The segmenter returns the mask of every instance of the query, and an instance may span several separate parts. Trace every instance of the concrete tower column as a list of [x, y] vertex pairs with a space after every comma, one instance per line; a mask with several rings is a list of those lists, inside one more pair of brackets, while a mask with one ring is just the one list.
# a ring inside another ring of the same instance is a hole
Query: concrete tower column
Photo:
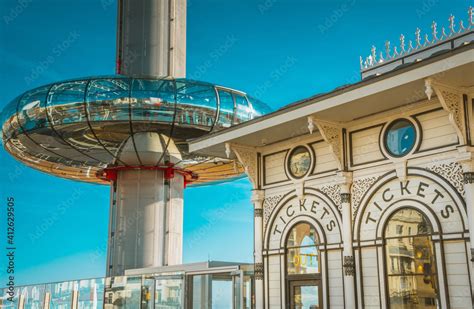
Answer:
[[263, 212], [264, 190], [253, 190], [251, 199], [254, 205], [254, 245], [255, 289], [255, 308], [260, 309], [264, 308], [264, 280], [263, 253]]
[[[128, 166], [121, 166], [116, 169], [116, 179], [112, 186], [109, 237], [109, 249], [107, 275], [112, 276], [120, 276], [128, 269], [173, 265], [182, 264], [183, 204], [184, 176], [176, 172], [171, 168], [166, 168], [166, 164], [171, 164], [179, 161], [181, 157], [173, 142], [168, 142], [168, 138], [156, 133], [138, 133], [128, 140], [121, 151], [120, 158], [122, 162], [126, 162]], [[157, 165], [162, 157], [162, 163]]]
[[185, 78], [186, 72], [186, 0], [119, 0], [118, 5], [117, 40], [117, 73], [135, 77], [166, 77]]

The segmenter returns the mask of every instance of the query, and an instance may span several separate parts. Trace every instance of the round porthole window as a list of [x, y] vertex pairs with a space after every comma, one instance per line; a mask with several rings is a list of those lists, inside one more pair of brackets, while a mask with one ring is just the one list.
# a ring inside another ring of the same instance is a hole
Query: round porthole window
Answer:
[[391, 123], [387, 128], [385, 132], [384, 139], [384, 144], [385, 148], [389, 155], [396, 157], [401, 157], [406, 155], [411, 152], [415, 145], [417, 135], [415, 126], [410, 120], [406, 119], [398, 119]]
[[311, 167], [311, 156], [310, 152], [308, 148], [302, 146], [298, 146], [292, 150], [289, 156], [288, 163], [288, 169], [292, 177], [296, 178], [300, 178], [306, 175], [309, 171]]

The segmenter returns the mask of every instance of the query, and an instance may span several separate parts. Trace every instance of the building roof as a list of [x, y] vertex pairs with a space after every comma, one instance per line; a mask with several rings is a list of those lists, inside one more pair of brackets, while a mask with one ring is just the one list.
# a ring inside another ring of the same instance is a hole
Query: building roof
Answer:
[[308, 124], [308, 117], [339, 123], [347, 122], [392, 109], [402, 107], [426, 99], [424, 91], [426, 78], [433, 78], [442, 83], [456, 87], [468, 87], [474, 85], [474, 43], [474, 29], [470, 28], [463, 37], [465, 41], [447, 45], [441, 52], [435, 45], [432, 54], [428, 57], [398, 66], [389, 71], [381, 72], [367, 77], [356, 83], [339, 87], [328, 93], [316, 95], [290, 104], [274, 112], [253, 120], [208, 136], [189, 141], [189, 151], [202, 154], [225, 157], [225, 143], [233, 143], [253, 147], [261, 147], [291, 138], [309, 133]]

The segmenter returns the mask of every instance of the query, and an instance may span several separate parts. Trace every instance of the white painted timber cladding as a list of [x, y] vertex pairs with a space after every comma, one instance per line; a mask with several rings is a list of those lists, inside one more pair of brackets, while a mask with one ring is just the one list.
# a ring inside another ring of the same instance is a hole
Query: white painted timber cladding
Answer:
[[464, 241], [444, 241], [444, 250], [445, 264], [447, 276], [448, 289], [450, 304], [452, 309], [457, 308], [470, 308], [471, 304], [471, 293], [469, 283], [469, 271], [467, 266], [469, 262], [467, 259], [465, 243]]
[[341, 308], [342, 309], [344, 308], [343, 282], [341, 264], [342, 266], [341, 254], [342, 254], [341, 250], [328, 250], [327, 255], [328, 267], [327, 267], [329, 283], [329, 290], [330, 308], [335, 309]]
[[378, 263], [377, 256], [376, 247], [367, 247], [361, 249], [362, 255], [362, 271], [363, 293], [364, 307], [365, 309], [372, 308], [380, 308], [379, 283], [378, 270]]
[[421, 124], [422, 130], [422, 140], [420, 150], [421, 151], [453, 144], [458, 142], [458, 140], [456, 132], [449, 120], [448, 113], [444, 110], [439, 110], [432, 112], [417, 116], [417, 118]]
[[337, 169], [337, 163], [335, 160], [328, 143], [322, 141], [311, 145], [314, 151], [316, 156], [316, 162], [313, 174], [317, 174]]
[[352, 161], [353, 165], [358, 165], [379, 160], [384, 159], [384, 155], [382, 153], [380, 149], [379, 142], [379, 138], [382, 126], [375, 127], [360, 131], [351, 134], [352, 146]]
[[280, 255], [273, 255], [268, 257], [268, 280], [269, 302], [270, 308], [275, 309], [282, 308], [281, 303], [281, 284], [280, 271], [281, 267], [280, 262]]
[[285, 163], [286, 151], [282, 152], [276, 153], [264, 157], [265, 175], [265, 184], [270, 184], [282, 181], [288, 180], [288, 179], [285, 173]]
[[[446, 288], [450, 308], [472, 308], [468, 243], [465, 239], [467, 232], [467, 218], [465, 208], [458, 191], [453, 187], [459, 187], [458, 179], [451, 174], [460, 172], [449, 168], [458, 152], [451, 145], [458, 143], [458, 138], [446, 112], [441, 108], [438, 101], [422, 102], [412, 109], [390, 111], [355, 122], [347, 127], [347, 139], [352, 138], [352, 148], [348, 148], [352, 157], [352, 163], [358, 167], [349, 167], [355, 181], [366, 179], [368, 184], [360, 183], [352, 188], [352, 201], [357, 200], [357, 213], [352, 224], [360, 222], [359, 229], [354, 225], [354, 246], [360, 245], [355, 270], [361, 281], [356, 281], [358, 300], [364, 304], [361, 308], [385, 308], [384, 251], [383, 243], [377, 235], [383, 229], [385, 217], [374, 203], [375, 201], [387, 216], [393, 209], [408, 206], [423, 210], [441, 236], [433, 235], [438, 267], [438, 281], [441, 286], [446, 280], [446, 287], [440, 286], [441, 307], [447, 306], [444, 292]], [[335, 182], [334, 173], [325, 173], [336, 169], [336, 163], [327, 143], [318, 135], [308, 135], [274, 145], [267, 146], [261, 151], [266, 174], [264, 188], [267, 197], [281, 197], [267, 205], [273, 212], [266, 214], [270, 219], [265, 229], [266, 249], [272, 253], [267, 256], [265, 279], [266, 308], [285, 308], [285, 276], [284, 255], [274, 254], [281, 249], [285, 225], [279, 217], [290, 223], [290, 219], [286, 214], [290, 203], [298, 216], [306, 216], [320, 225], [326, 237], [326, 243], [331, 249], [326, 250], [326, 266], [322, 268], [326, 294], [323, 298], [326, 308], [344, 308], [343, 262], [340, 249], [334, 249], [342, 242], [338, 229], [327, 230], [328, 223], [337, 210], [321, 219], [323, 208], [317, 208], [316, 212], [298, 210], [298, 197], [288, 198], [296, 193], [302, 182], [309, 201], [312, 190], [321, 190], [324, 196], [338, 201], [339, 191], [329, 189]], [[396, 177], [394, 160], [384, 157], [379, 145], [381, 133], [385, 125], [398, 118], [411, 115], [417, 120], [422, 131], [422, 138], [418, 151], [427, 151], [407, 156], [408, 176], [408, 191], [401, 195], [400, 179]], [[311, 145], [316, 156], [313, 173], [300, 180], [288, 180], [285, 170], [287, 150], [299, 145]], [[442, 178], [428, 171], [432, 165], [441, 165], [437, 171]], [[319, 207], [330, 207], [331, 202], [319, 200]], [[277, 226], [283, 234], [266, 234]], [[386, 198], [393, 194], [394, 198], [388, 202], [383, 200], [383, 193], [386, 189]], [[427, 185], [419, 189], [420, 181]], [[443, 195], [437, 197], [435, 189]], [[372, 220], [367, 219], [368, 211]], [[375, 165], [372, 161], [381, 161]]]

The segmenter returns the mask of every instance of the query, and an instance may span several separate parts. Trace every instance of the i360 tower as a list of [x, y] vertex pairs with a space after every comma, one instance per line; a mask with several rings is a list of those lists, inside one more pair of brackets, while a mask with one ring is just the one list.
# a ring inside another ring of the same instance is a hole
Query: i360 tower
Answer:
[[187, 150], [187, 141], [257, 117], [269, 111], [267, 106], [239, 91], [207, 83], [185, 79], [186, 61], [186, 0], [121, 0], [118, 4], [116, 75], [68, 80], [39, 87], [25, 92], [12, 101], [2, 112], [3, 147], [14, 157], [29, 166], [53, 175], [74, 180], [111, 185], [111, 192], [107, 276], [123, 275], [126, 269], [163, 266], [180, 264], [182, 260], [183, 191], [187, 184], [192, 185], [231, 179], [241, 174], [243, 169], [230, 160], [192, 155]]

